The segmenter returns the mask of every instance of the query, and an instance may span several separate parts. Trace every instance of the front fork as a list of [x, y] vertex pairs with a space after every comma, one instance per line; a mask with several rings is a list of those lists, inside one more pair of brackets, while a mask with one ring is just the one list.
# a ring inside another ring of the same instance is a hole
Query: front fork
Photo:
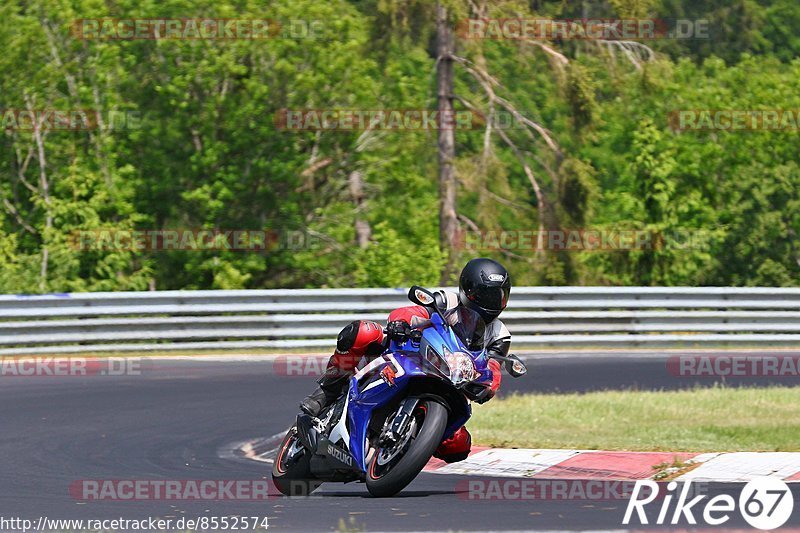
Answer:
[[402, 400], [396, 415], [392, 421], [391, 425], [385, 425], [378, 440], [380, 446], [391, 446], [397, 443], [405, 434], [413, 418], [413, 414], [419, 402], [419, 398], [413, 397], [407, 397]]

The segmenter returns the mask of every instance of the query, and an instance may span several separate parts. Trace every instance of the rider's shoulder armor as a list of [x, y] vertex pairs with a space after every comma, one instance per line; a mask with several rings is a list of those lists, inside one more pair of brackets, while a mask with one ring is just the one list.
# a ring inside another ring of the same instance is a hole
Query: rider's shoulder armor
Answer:
[[434, 292], [434, 298], [436, 299], [436, 303], [442, 308], [447, 310], [452, 309], [458, 306], [459, 302], [458, 298], [458, 294], [450, 291], [439, 290], [439, 291]]
[[496, 319], [487, 325], [485, 338], [488, 345], [495, 341], [501, 340], [506, 341], [510, 341], [511, 337], [509, 330], [501, 320]]

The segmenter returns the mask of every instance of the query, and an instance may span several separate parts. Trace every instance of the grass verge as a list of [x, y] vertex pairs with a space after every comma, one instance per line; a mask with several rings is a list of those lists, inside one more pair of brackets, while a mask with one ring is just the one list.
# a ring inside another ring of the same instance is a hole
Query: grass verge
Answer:
[[474, 416], [468, 424], [476, 445], [504, 447], [594, 449], [642, 451], [800, 451], [800, 387], [739, 388], [727, 387], [714, 387], [677, 391], [605, 391], [580, 394], [535, 394], [511, 395], [474, 408]]

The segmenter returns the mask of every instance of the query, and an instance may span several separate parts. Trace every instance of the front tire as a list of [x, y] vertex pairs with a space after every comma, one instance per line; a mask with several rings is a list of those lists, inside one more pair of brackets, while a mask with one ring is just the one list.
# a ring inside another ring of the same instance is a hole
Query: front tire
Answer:
[[310, 470], [310, 463], [311, 453], [304, 448], [298, 458], [289, 458], [292, 448], [299, 445], [297, 435], [296, 426], [292, 426], [287, 433], [279, 448], [273, 465], [272, 478], [274, 484], [281, 493], [287, 496], [308, 496], [321, 485], [321, 481], [315, 479]]
[[380, 466], [378, 460], [381, 454], [381, 448], [376, 449], [367, 470], [366, 481], [367, 488], [370, 494], [377, 497], [386, 497], [395, 495], [403, 489], [416, 478], [430, 459], [441, 441], [446, 427], [448, 415], [447, 410], [441, 403], [431, 400], [420, 401], [414, 413], [417, 423], [416, 435], [413, 435], [404, 452], [388, 469], [386, 465]]

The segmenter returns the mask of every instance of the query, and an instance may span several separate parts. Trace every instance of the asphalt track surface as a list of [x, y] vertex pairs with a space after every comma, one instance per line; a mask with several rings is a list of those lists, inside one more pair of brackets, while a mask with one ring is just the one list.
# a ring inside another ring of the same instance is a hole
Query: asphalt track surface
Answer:
[[[313, 378], [278, 375], [269, 361], [144, 361], [139, 375], [74, 377], [0, 377], [0, 517], [83, 519], [267, 516], [272, 531], [327, 531], [345, 529], [358, 531], [620, 529], [626, 501], [467, 500], [462, 477], [422, 473], [400, 496], [388, 499], [370, 498], [362, 484], [326, 484], [311, 498], [300, 499], [279, 497], [257, 502], [237, 500], [203, 501], [146, 500], [142, 501], [79, 501], [69, 494], [70, 484], [82, 480], [249, 480], [269, 478], [269, 465], [220, 457], [220, 450], [231, 443], [278, 433], [291, 423], [299, 400], [311, 389]], [[609, 388], [669, 389], [714, 384], [710, 378], [689, 380], [669, 375], [663, 359], [585, 354], [573, 357], [539, 358], [531, 362], [531, 375], [518, 380], [505, 377], [503, 391], [581, 391]], [[800, 488], [794, 488], [795, 510], [787, 526], [800, 527]], [[740, 486], [709, 486], [709, 495], [724, 492], [738, 495]], [[747, 525], [736, 516], [726, 527]], [[779, 378], [776, 383], [795, 385], [791, 378]], [[745, 384], [768, 382], [748, 379]]]

